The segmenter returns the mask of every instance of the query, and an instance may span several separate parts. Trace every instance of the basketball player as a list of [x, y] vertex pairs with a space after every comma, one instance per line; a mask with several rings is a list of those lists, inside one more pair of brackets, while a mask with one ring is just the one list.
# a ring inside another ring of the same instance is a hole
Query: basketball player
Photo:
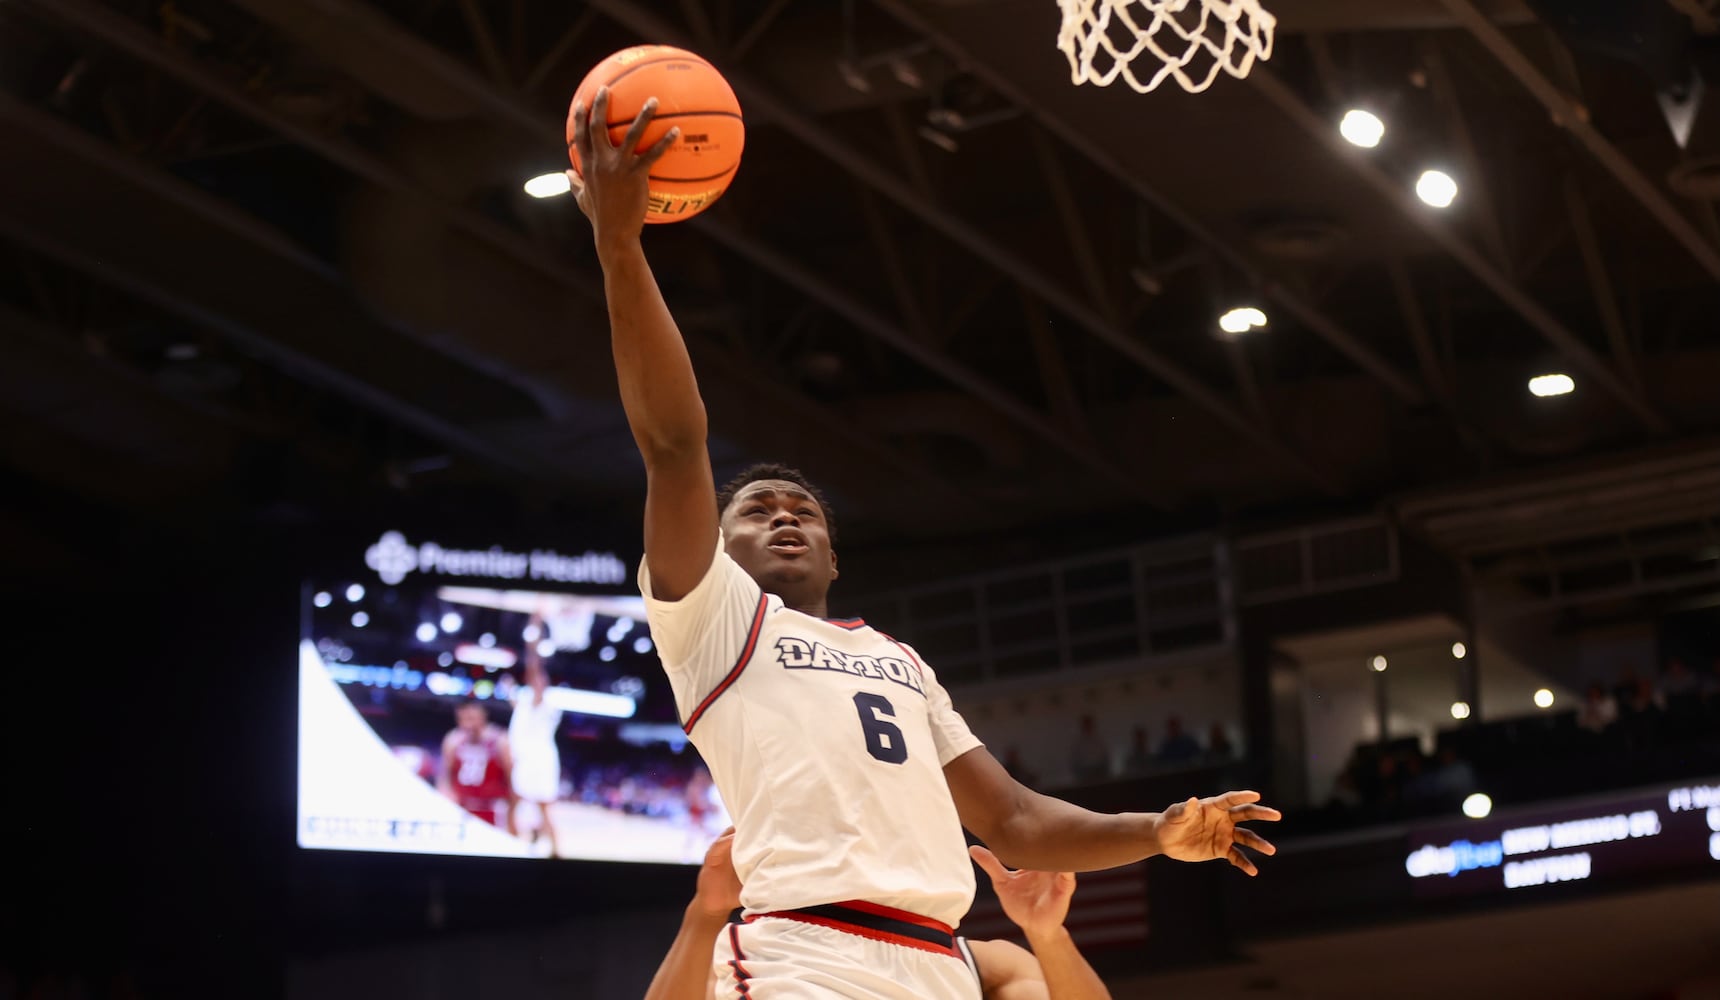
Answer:
[[1279, 818], [1251, 791], [1186, 801], [1160, 813], [1100, 815], [1033, 792], [1016, 782], [969, 731], [933, 672], [911, 648], [855, 619], [829, 619], [826, 594], [837, 573], [830, 506], [807, 480], [784, 466], [754, 468], [717, 494], [706, 445], [707, 418], [686, 347], [662, 297], [641, 246], [651, 165], [680, 134], [674, 129], [642, 156], [635, 151], [657, 103], [649, 100], [618, 147], [608, 133], [608, 90], [600, 90], [590, 111], [576, 103], [571, 122], [584, 179], [570, 173], [581, 209], [591, 221], [606, 292], [620, 395], [647, 473], [641, 588], [655, 639], [688, 735], [707, 764], [739, 831], [732, 848], [749, 920], [718, 940], [716, 963], [730, 972], [732, 991], [756, 1000], [974, 998], [979, 993], [954, 941], [953, 927], [972, 901], [973, 877], [962, 834], [964, 825], [1013, 866], [1052, 871], [1100, 870], [1160, 854], [1191, 861], [1225, 858], [1251, 875], [1257, 870], [1242, 847], [1272, 853], [1271, 845], [1238, 822]]
[[[1022, 929], [1031, 947], [1030, 952], [1011, 942], [957, 938], [957, 944], [985, 1000], [1111, 1000], [1109, 991], [1077, 949], [1064, 924], [1075, 886], [1074, 874], [1007, 870], [985, 847], [970, 847], [971, 855], [989, 875], [1006, 915]], [[705, 1000], [722, 986], [713, 982], [709, 942], [727, 932], [732, 913], [740, 904], [741, 884], [731, 861], [732, 829], [725, 832], [710, 846], [699, 874], [695, 896], [685, 912], [681, 929], [653, 980], [644, 1000]]]
[[534, 638], [525, 644], [524, 669], [525, 684], [516, 689], [508, 730], [508, 747], [512, 760], [511, 785], [518, 803], [509, 813], [509, 832], [520, 837], [522, 828], [534, 844], [539, 830], [545, 835], [549, 857], [559, 856], [555, 827], [548, 809], [560, 795], [561, 763], [554, 737], [563, 712], [544, 700], [549, 680], [537, 647], [543, 630], [542, 616], [534, 613], [529, 632]]
[[498, 806], [503, 804], [511, 811], [515, 799], [509, 778], [512, 767], [507, 740], [500, 728], [490, 724], [485, 706], [476, 700], [467, 699], [456, 708], [456, 727], [443, 738], [438, 788], [443, 794], [471, 814], [491, 825], [499, 825]]

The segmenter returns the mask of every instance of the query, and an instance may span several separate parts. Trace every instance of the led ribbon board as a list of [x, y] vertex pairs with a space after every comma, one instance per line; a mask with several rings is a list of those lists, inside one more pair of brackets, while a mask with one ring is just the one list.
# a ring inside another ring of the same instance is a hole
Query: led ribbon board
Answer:
[[1720, 876], [1720, 779], [1710, 779], [1650, 793], [1635, 792], [1582, 805], [1540, 810], [1522, 810], [1480, 821], [1457, 822], [1411, 831], [1403, 868], [1417, 896], [1432, 898], [1498, 892], [1531, 893], [1551, 885], [1579, 882], [1605, 882], [1638, 875], [1708, 870]]

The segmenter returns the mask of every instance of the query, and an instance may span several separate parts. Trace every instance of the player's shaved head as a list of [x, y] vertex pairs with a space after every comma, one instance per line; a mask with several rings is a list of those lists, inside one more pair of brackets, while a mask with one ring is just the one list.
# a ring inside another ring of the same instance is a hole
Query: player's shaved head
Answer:
[[838, 575], [833, 542], [834, 530], [829, 501], [811, 481], [796, 469], [778, 464], [762, 464], [749, 467], [718, 490], [719, 514], [728, 555], [766, 592], [780, 597], [788, 607], [822, 618], [826, 614], [828, 588]]
[[736, 499], [748, 491], [749, 486], [773, 481], [791, 484], [805, 491], [805, 495], [817, 503], [822, 512], [827, 533], [832, 544], [836, 541], [837, 532], [834, 514], [830, 501], [822, 491], [797, 469], [778, 463], [759, 463], [745, 469], [719, 488], [717, 495], [719, 517], [726, 514]]

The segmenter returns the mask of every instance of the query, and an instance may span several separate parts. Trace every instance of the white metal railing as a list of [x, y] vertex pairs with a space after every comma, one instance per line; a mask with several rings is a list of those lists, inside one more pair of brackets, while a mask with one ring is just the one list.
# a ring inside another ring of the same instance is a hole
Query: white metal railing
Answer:
[[1231, 647], [1236, 637], [1236, 609], [1396, 580], [1400, 571], [1396, 528], [1377, 515], [1227, 541], [1217, 535], [1200, 535], [964, 577], [873, 595], [864, 602], [876, 625], [913, 643], [938, 669], [945, 684], [965, 684]]
[[1242, 606], [1252, 606], [1398, 580], [1400, 571], [1398, 538], [1395, 526], [1383, 516], [1369, 516], [1242, 538], [1233, 543], [1237, 602]]
[[1496, 621], [1595, 601], [1618, 601], [1671, 591], [1720, 588], [1720, 522], [1707, 519], [1569, 541], [1471, 558], [1469, 565], [1476, 590], [1478, 615]]
[[877, 625], [912, 642], [938, 669], [945, 684], [968, 683], [1228, 646], [1234, 638], [1224, 543], [1215, 536], [1199, 536], [938, 582], [873, 596], [865, 602]]

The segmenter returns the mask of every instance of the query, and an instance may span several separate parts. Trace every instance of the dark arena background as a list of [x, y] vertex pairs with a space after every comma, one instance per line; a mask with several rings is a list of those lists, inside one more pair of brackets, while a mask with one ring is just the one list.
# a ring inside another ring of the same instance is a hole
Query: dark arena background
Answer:
[[[527, 181], [565, 168], [563, 123], [573, 88], [603, 55], [645, 41], [696, 49], [734, 84], [750, 128], [735, 184], [703, 218], [647, 231], [645, 245], [700, 373], [718, 481], [756, 460], [786, 460], [826, 486], [843, 527], [832, 614], [860, 615], [917, 645], [993, 753], [1027, 784], [1098, 809], [1155, 811], [1189, 795], [1254, 787], [1286, 814], [1259, 877], [1163, 860], [1081, 878], [1068, 927], [1117, 998], [1720, 998], [1720, 6], [1712, 0], [1264, 0], [1279, 22], [1272, 58], [1201, 93], [1073, 85], [1047, 0], [0, 0], [0, 516], [9, 729], [0, 999], [572, 1000], [640, 997], [675, 931], [720, 809], [684, 739], [635, 599], [643, 470], [619, 405], [591, 231], [570, 199], [528, 195]], [[530, 662], [543, 665], [559, 714], [541, 743], [555, 842], [474, 818], [437, 791], [456, 704], [471, 698], [506, 732]], [[967, 934], [1012, 935], [983, 879]]]

